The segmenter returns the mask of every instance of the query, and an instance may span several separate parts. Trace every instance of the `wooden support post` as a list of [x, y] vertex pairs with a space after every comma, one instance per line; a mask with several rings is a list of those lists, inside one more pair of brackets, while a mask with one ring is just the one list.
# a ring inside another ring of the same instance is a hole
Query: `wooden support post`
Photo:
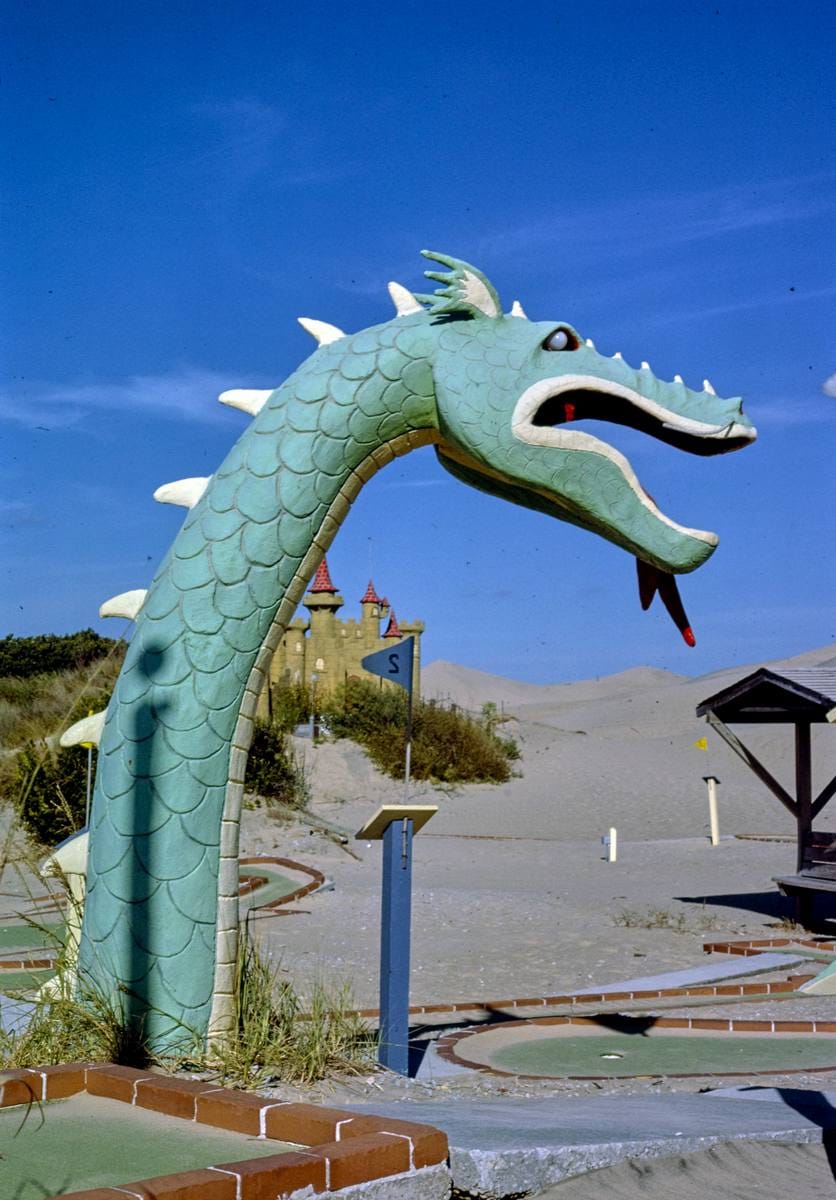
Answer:
[[809, 840], [812, 824], [812, 782], [811, 759], [811, 724], [799, 722], [795, 726], [796, 809], [798, 845], [797, 850], [797, 870], [802, 871], [805, 845]]

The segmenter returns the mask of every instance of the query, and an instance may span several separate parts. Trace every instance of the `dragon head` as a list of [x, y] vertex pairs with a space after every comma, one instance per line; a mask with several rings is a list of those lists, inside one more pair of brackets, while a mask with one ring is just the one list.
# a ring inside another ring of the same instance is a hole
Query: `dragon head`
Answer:
[[426, 250], [423, 254], [448, 269], [424, 273], [442, 285], [433, 295], [416, 295], [435, 320], [434, 377], [441, 440], [437, 452], [443, 466], [470, 485], [596, 532], [637, 556], [641, 602], [647, 608], [657, 588], [689, 645], [694, 643], [672, 574], [692, 571], [711, 555], [719, 540], [714, 533], [682, 526], [662, 512], [640, 482], [626, 457], [606, 441], [583, 428], [587, 421], [626, 426], [698, 455], [722, 454], [749, 444], [757, 433], [742, 411], [742, 400], [718, 398], [707, 379], [699, 392], [689, 389], [678, 376], [671, 383], [655, 378], [647, 363], [633, 369], [619, 354], [606, 358], [565, 321], [530, 322], [516, 301], [510, 315], [503, 314], [499, 298], [490, 281], [471, 264]]

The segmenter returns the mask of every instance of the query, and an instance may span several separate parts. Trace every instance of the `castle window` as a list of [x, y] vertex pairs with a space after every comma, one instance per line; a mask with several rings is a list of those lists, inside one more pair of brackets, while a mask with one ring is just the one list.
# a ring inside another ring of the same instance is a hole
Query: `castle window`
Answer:
[[317, 658], [315, 665], [315, 669], [318, 671], [324, 670], [325, 666], [324, 658]]
[[302, 651], [302, 643], [297, 641], [295, 646], [295, 650], [297, 654], [301, 653]]

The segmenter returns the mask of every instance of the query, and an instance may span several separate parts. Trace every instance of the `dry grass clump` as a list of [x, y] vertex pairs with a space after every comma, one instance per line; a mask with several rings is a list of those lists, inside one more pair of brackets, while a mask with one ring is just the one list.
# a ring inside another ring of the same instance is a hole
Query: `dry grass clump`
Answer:
[[630, 928], [655, 929], [665, 929], [679, 934], [708, 932], [720, 928], [716, 918], [712, 913], [701, 912], [692, 924], [690, 918], [694, 915], [681, 911], [673, 912], [669, 909], [650, 907], [646, 909], [621, 909], [613, 919], [615, 925]]
[[59, 981], [53, 993], [24, 998], [32, 1005], [28, 1021], [19, 1032], [0, 1029], [0, 1068], [29, 1067], [77, 1061], [108, 1062], [140, 1067], [156, 1064], [173, 1071], [185, 1069], [209, 1074], [230, 1087], [248, 1088], [276, 1081], [305, 1084], [333, 1075], [359, 1072], [373, 1067], [374, 1037], [351, 1009], [349, 988], [315, 984], [305, 1005], [289, 981], [279, 979], [278, 974], [244, 933], [241, 939], [236, 981], [237, 1023], [232, 1036], [206, 1050], [195, 1031], [184, 1026], [179, 1051], [166, 1055], [151, 1054], [139, 1025], [127, 1017], [127, 1004], [67, 975], [62, 976], [62, 948], [57, 940]]
[[0, 676], [0, 746], [6, 749], [16, 749], [26, 742], [50, 737], [75, 720], [87, 715], [90, 709], [97, 711], [105, 707], [113, 688], [124, 653], [124, 644], [117, 644], [110, 655], [93, 664], [58, 672], [49, 672], [24, 678], [13, 676]]
[[211, 1061], [222, 1082], [242, 1087], [263, 1085], [272, 1081], [311, 1083], [330, 1075], [361, 1072], [373, 1066], [374, 1037], [352, 1009], [350, 990], [346, 985], [332, 989], [322, 982], [315, 982], [305, 1005], [289, 981], [280, 979], [279, 973], [248, 937], [241, 937], [236, 977], [237, 1023], [232, 1036], [212, 1048]]

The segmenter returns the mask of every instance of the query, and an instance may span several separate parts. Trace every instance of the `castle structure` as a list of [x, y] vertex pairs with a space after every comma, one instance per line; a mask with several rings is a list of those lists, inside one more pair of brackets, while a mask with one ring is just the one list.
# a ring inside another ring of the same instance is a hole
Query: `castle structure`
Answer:
[[[314, 685], [319, 696], [331, 692], [339, 684], [352, 677], [370, 680], [383, 687], [395, 686], [363, 670], [361, 664], [362, 658], [408, 636], [414, 636], [413, 688], [416, 698], [420, 693], [420, 639], [426, 625], [421, 621], [400, 624], [387, 597], [379, 597], [371, 579], [361, 599], [359, 619], [341, 619], [336, 615], [345, 603], [332, 581], [327, 561], [324, 557], [302, 602], [309, 614], [307, 619], [297, 616], [288, 626], [284, 637], [274, 653], [268, 683], [269, 687], [284, 683], [301, 682]], [[261, 707], [265, 716], [269, 710], [269, 695], [264, 695]]]

